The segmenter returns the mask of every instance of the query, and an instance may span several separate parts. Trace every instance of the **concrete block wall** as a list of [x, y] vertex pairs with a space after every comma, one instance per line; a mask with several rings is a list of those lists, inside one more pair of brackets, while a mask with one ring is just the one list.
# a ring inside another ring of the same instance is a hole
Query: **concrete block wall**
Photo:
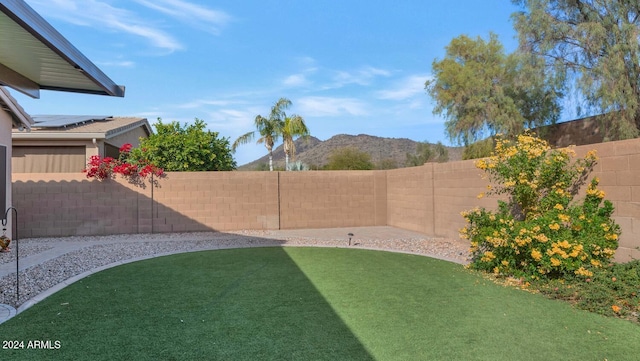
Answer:
[[171, 232], [217, 230], [221, 231], [243, 229], [278, 229], [278, 175], [274, 172], [171, 172], [166, 179], [160, 179], [159, 187], [154, 188], [153, 231], [162, 233]]
[[[459, 230], [465, 226], [465, 221], [460, 212], [477, 207], [496, 209], [499, 196], [490, 196], [477, 199], [477, 195], [487, 190], [488, 180], [482, 178], [483, 172], [475, 167], [475, 160], [427, 164], [421, 167], [392, 170], [388, 171], [388, 225], [423, 232], [430, 235], [452, 238], [459, 238]], [[622, 262], [640, 258], [640, 139], [635, 139], [574, 147], [577, 155], [582, 158], [589, 150], [596, 150], [599, 160], [586, 182], [597, 176], [600, 181], [599, 187], [606, 193], [605, 199], [611, 200], [615, 208], [613, 218], [621, 226], [622, 232], [615, 260]], [[586, 185], [581, 188], [576, 200], [584, 197]], [[431, 189], [425, 178], [433, 177]], [[428, 206], [433, 201], [433, 213], [429, 213]]]
[[[456, 162], [427, 164], [423, 166], [385, 171], [244, 172], [169, 173], [167, 178], [160, 180], [159, 187], [138, 187], [120, 179], [104, 181], [87, 180], [83, 174], [13, 174], [13, 205], [19, 210], [18, 229], [21, 237], [92, 235], [131, 233], [253, 229], [282, 229], [386, 225], [412, 230], [435, 236], [458, 238], [459, 229], [466, 225], [459, 212], [477, 207], [496, 208], [497, 196], [476, 198], [489, 184], [473, 160]], [[594, 148], [601, 158], [590, 176], [600, 178], [600, 187], [615, 206], [614, 220], [623, 228], [616, 260], [626, 261], [640, 256], [640, 139], [576, 147], [579, 157]]]
[[387, 214], [386, 173], [382, 171], [315, 171], [313, 172], [280, 172], [280, 227], [284, 229], [346, 227], [386, 225]]
[[126, 234], [136, 233], [250, 229], [278, 229], [277, 173], [259, 172], [186, 172], [182, 173], [169, 173], [165, 179], [158, 180], [159, 187], [151, 187], [150, 183], [143, 187], [133, 185], [120, 178], [101, 181], [86, 179], [83, 174], [37, 174], [38, 181], [30, 180], [36, 175], [20, 174], [14, 175], [13, 192], [15, 196], [14, 203], [20, 211], [18, 228], [20, 237]]
[[619, 242], [619, 246], [615, 257], [616, 261], [625, 262], [634, 259], [640, 259], [640, 200], [640, 139], [628, 140], [581, 146], [574, 148], [578, 156], [583, 156], [590, 150], [595, 149], [599, 158], [598, 162], [590, 175], [599, 179], [599, 188], [605, 192], [605, 199], [610, 200], [615, 208], [613, 219], [620, 225], [622, 232]]
[[387, 172], [387, 224], [396, 227], [429, 234], [435, 234], [434, 225], [434, 206], [435, 208], [433, 193], [433, 164], [428, 164], [424, 166], [397, 169]]
[[138, 233], [141, 214], [139, 206], [139, 191], [134, 189], [132, 185], [120, 182], [88, 182], [83, 174], [37, 174], [37, 181], [28, 174], [13, 174], [13, 202], [18, 211], [18, 233], [20, 237], [31, 237]]
[[434, 225], [436, 235], [449, 238], [459, 238], [459, 230], [466, 225], [464, 218], [460, 212], [478, 207], [484, 207], [490, 209], [496, 209], [498, 196], [478, 198], [479, 194], [487, 191], [488, 180], [482, 177], [482, 172], [475, 167], [475, 159], [457, 162], [434, 164], [434, 191], [437, 208]]

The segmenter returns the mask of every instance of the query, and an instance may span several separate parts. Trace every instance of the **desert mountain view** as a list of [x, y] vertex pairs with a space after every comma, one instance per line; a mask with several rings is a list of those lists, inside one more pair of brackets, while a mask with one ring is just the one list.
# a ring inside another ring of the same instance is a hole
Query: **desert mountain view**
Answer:
[[[373, 163], [377, 164], [384, 160], [390, 160], [395, 162], [399, 168], [405, 166], [407, 153], [415, 154], [419, 142], [404, 138], [386, 138], [362, 134], [358, 135], [351, 135], [341, 134], [332, 137], [328, 140], [322, 141], [315, 137], [311, 136], [307, 140], [299, 139], [295, 141], [296, 150], [295, 161], [301, 161], [312, 169], [319, 169], [328, 163], [329, 157], [334, 150], [345, 147], [351, 147], [369, 154]], [[240, 170], [261, 170], [268, 162], [268, 156], [265, 148], [265, 156], [237, 168]], [[274, 169], [284, 169], [284, 152], [282, 144], [273, 150]], [[460, 160], [462, 156], [462, 147], [447, 147], [449, 154], [449, 160]]]
[[[312, 169], [320, 169], [328, 163], [329, 157], [334, 150], [345, 147], [351, 147], [369, 154], [373, 163], [378, 164], [385, 160], [391, 160], [400, 168], [405, 166], [407, 153], [412, 154], [416, 152], [419, 142], [405, 138], [387, 138], [361, 134], [355, 135], [339, 134], [324, 141], [312, 136], [305, 140], [301, 139], [295, 140], [296, 152], [295, 161], [301, 161]], [[581, 145], [598, 143], [604, 141], [603, 126], [596, 116], [551, 125], [540, 128], [540, 136], [545, 139], [554, 147], [565, 147], [571, 145]], [[268, 160], [268, 156], [265, 148], [265, 156], [241, 166], [237, 170], [265, 170]], [[284, 153], [282, 144], [273, 150], [274, 169], [284, 169]], [[447, 147], [449, 161], [457, 161], [462, 159], [463, 147]]]

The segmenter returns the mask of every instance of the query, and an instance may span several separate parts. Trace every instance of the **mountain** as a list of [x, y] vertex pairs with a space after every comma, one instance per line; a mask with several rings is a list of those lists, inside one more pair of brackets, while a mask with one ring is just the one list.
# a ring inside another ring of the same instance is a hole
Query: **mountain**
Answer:
[[[382, 160], [393, 162], [399, 167], [404, 167], [407, 153], [414, 154], [419, 142], [404, 138], [385, 138], [362, 134], [358, 135], [351, 135], [341, 134], [332, 137], [326, 141], [322, 141], [314, 137], [310, 137], [306, 140], [299, 139], [295, 141], [296, 151], [295, 161], [301, 161], [312, 169], [317, 169], [327, 164], [330, 154], [336, 149], [344, 147], [352, 147], [369, 154], [373, 163], [378, 165]], [[238, 167], [239, 170], [253, 170], [264, 169], [268, 163], [268, 154], [259, 159]], [[274, 169], [284, 169], [284, 153], [282, 145], [273, 150]], [[449, 154], [449, 160], [461, 160], [462, 148], [458, 147], [447, 147]]]
[[[334, 149], [345, 147], [353, 147], [370, 154], [372, 162], [377, 165], [383, 160], [389, 159], [399, 167], [405, 167], [406, 153], [415, 154], [418, 142], [404, 138], [385, 138], [361, 134], [356, 136], [341, 134], [324, 141], [311, 137], [306, 141], [296, 139], [296, 159], [301, 161], [313, 169], [319, 169], [328, 162], [329, 156]], [[537, 131], [541, 137], [549, 142], [552, 148], [559, 148], [571, 145], [584, 145], [605, 142], [607, 130], [612, 127], [601, 115], [597, 115], [541, 127]], [[268, 166], [268, 155], [238, 168], [240, 170], [256, 170]], [[284, 153], [281, 145], [274, 150], [274, 168], [284, 169]], [[449, 161], [462, 160], [463, 147], [447, 147]]]

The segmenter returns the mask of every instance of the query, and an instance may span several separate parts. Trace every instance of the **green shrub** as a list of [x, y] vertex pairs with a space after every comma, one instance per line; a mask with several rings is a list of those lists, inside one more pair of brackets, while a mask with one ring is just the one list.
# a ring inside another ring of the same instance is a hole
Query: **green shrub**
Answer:
[[547, 296], [571, 302], [579, 308], [604, 315], [629, 319], [637, 322], [640, 311], [640, 261], [636, 260], [623, 264], [616, 264], [612, 263], [594, 272], [593, 276], [588, 278], [580, 277], [570, 280], [545, 280], [533, 283], [532, 288], [537, 289]]
[[490, 137], [485, 139], [472, 143], [464, 147], [462, 157], [463, 160], [476, 159], [490, 156], [494, 147], [494, 137]]
[[369, 154], [354, 147], [343, 147], [334, 149], [329, 157], [327, 165], [325, 167], [326, 170], [373, 170], [375, 167], [371, 160], [371, 156]]
[[613, 208], [612, 202], [604, 200], [604, 192], [597, 188], [598, 178], [591, 180], [584, 199], [574, 203], [573, 199], [597, 160], [595, 152], [591, 151], [582, 159], [570, 162], [575, 155], [572, 149], [551, 150], [548, 143], [526, 133], [519, 136], [516, 141], [507, 141], [497, 138], [495, 149], [491, 157], [477, 161], [476, 166], [484, 171], [493, 185], [489, 185], [487, 194], [508, 194], [508, 201], [498, 201], [498, 209], [494, 211], [478, 208], [462, 213], [468, 224], [461, 231], [461, 236], [470, 240], [472, 257], [471, 268], [530, 280], [581, 277], [592, 277], [594, 269], [600, 268], [607, 264], [617, 248], [620, 227], [611, 219]]

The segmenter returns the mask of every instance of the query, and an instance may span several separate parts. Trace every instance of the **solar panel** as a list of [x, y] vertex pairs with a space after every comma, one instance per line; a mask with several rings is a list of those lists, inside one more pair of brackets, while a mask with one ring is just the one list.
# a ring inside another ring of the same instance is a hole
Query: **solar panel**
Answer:
[[83, 124], [90, 122], [97, 121], [106, 121], [107, 118], [112, 118], [112, 116], [79, 115], [36, 115], [31, 117], [35, 123], [34, 127], [47, 128], [57, 128], [66, 127]]

